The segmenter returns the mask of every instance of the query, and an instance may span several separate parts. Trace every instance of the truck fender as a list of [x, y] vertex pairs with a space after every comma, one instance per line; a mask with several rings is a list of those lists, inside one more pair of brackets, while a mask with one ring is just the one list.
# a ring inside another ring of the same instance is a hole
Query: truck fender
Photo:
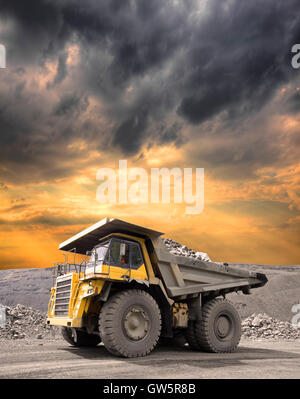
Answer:
[[98, 300], [99, 300], [103, 302], [106, 302], [109, 296], [111, 290], [112, 282], [108, 281], [106, 281], [102, 289], [100, 295], [99, 293]]
[[139, 284], [143, 284], [147, 286], [148, 288], [149, 286], [149, 281], [145, 280], [137, 279], [130, 279], [129, 281], [130, 283], [135, 282]]

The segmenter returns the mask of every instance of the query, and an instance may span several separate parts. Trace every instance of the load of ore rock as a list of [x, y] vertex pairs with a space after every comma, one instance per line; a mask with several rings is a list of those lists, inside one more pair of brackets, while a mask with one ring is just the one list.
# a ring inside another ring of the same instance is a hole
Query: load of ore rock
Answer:
[[187, 246], [183, 246], [179, 243], [175, 241], [168, 238], [169, 239], [163, 239], [164, 243], [171, 254], [178, 256], [184, 256], [193, 258], [209, 262], [211, 260], [207, 253], [196, 251], [193, 250], [188, 248]]

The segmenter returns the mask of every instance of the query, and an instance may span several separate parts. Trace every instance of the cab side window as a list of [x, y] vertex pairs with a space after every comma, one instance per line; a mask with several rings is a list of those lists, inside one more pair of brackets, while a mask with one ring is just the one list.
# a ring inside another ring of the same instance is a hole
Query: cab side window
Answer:
[[131, 244], [131, 265], [132, 269], [137, 269], [144, 263], [143, 260], [143, 259], [139, 245], [135, 244]]
[[129, 245], [126, 243], [122, 243], [121, 241], [113, 240], [111, 243], [110, 248], [110, 252], [109, 256], [110, 260], [110, 264], [112, 265], [129, 268]]

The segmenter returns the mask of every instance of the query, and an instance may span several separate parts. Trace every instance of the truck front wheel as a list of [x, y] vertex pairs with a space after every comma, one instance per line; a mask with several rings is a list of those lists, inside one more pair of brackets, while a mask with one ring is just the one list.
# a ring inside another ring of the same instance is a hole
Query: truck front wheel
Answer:
[[195, 322], [194, 326], [195, 336], [200, 349], [210, 352], [219, 353], [234, 352], [238, 345], [241, 337], [241, 320], [238, 312], [232, 303], [226, 300], [220, 298], [216, 298], [207, 302], [203, 307], [201, 311], [201, 316], [199, 321]]
[[94, 347], [98, 345], [101, 341], [101, 339], [98, 335], [90, 334], [87, 333], [83, 331], [77, 330], [76, 333], [76, 340], [72, 333], [72, 329], [67, 327], [62, 327], [61, 331], [62, 335], [66, 342], [73, 346], [80, 347]]
[[133, 289], [120, 292], [111, 297], [103, 306], [100, 313], [99, 322], [99, 329], [102, 340], [106, 348], [115, 355], [129, 358], [143, 356], [147, 355], [153, 350], [157, 343], [160, 336], [161, 328], [161, 315], [159, 307], [153, 297], [146, 292], [141, 290]]

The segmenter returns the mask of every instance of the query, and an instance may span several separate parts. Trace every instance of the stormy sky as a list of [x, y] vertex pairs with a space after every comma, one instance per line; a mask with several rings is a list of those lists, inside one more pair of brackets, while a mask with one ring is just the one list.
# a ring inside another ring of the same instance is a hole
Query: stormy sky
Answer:
[[[204, 213], [194, 218], [188, 218], [170, 205], [169, 219], [162, 226], [169, 235], [221, 259], [275, 263], [299, 263], [300, 179], [299, 166], [300, 71], [291, 67], [291, 47], [300, 41], [300, 15], [299, 0], [106, 0], [75, 1], [71, 0], [0, 0], [0, 42], [5, 45], [7, 53], [7, 69], [0, 69], [0, 199], [0, 230], [5, 242], [0, 248], [1, 267], [41, 266], [39, 258], [21, 251], [23, 239], [32, 248], [40, 249], [52, 259], [59, 241], [109, 213], [133, 221], [140, 221], [160, 229], [162, 209], [144, 205], [140, 207], [103, 207], [95, 201], [97, 169], [106, 166], [117, 167], [118, 159], [128, 159], [133, 166], [204, 167], [206, 179], [206, 200]], [[5, 241], [14, 239], [15, 252]]]

